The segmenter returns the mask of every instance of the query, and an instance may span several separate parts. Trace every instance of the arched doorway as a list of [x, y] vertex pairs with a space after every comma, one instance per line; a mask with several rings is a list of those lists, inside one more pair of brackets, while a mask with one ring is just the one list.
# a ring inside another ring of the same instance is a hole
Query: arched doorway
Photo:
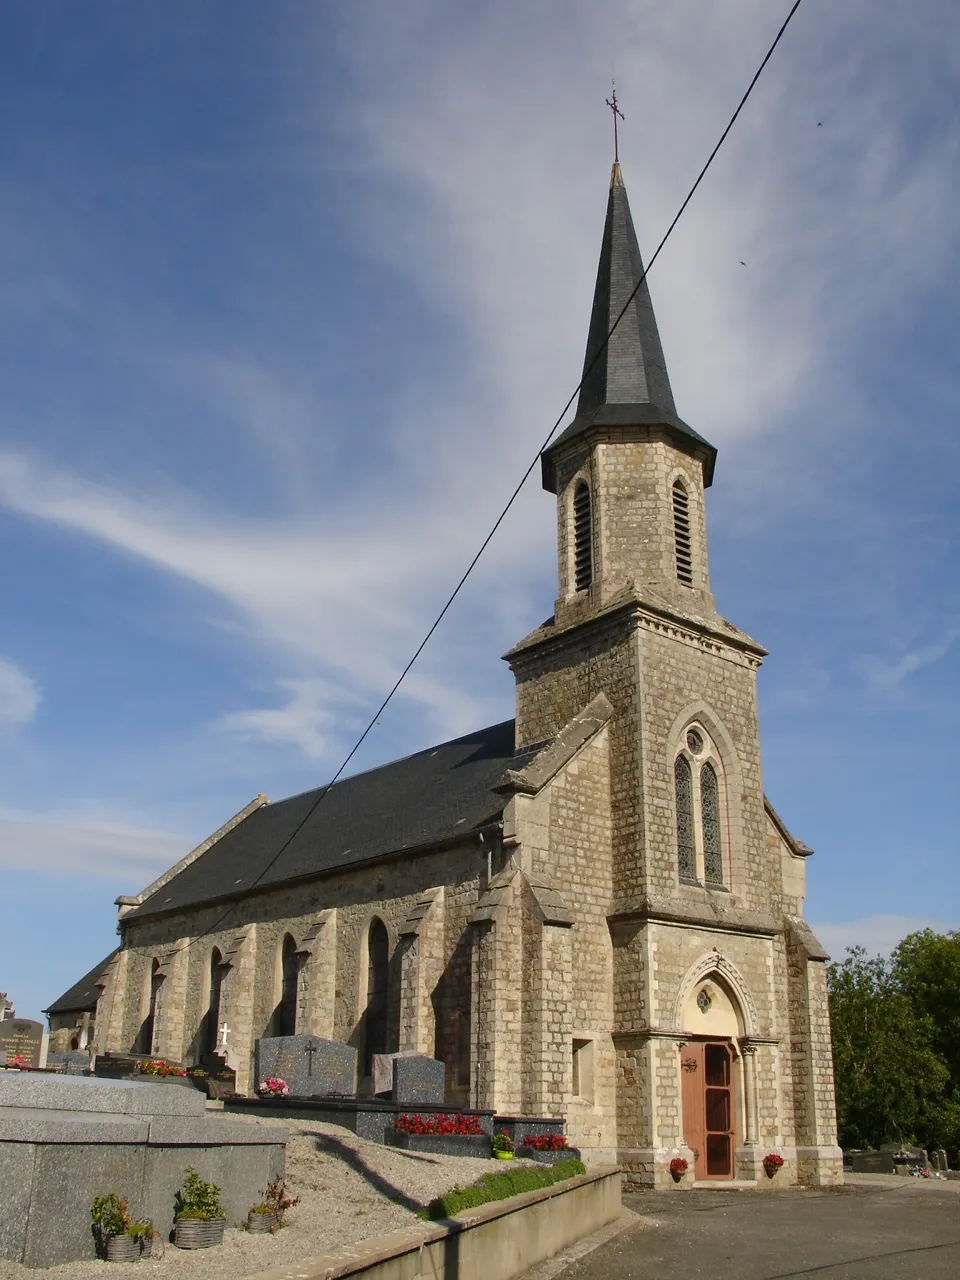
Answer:
[[684, 1143], [695, 1153], [694, 1175], [697, 1180], [721, 1180], [735, 1178], [739, 1103], [736, 1041], [741, 1029], [737, 1008], [725, 987], [711, 974], [697, 983], [685, 1003], [682, 1026], [691, 1037], [681, 1048], [680, 1057]]
[[275, 1015], [275, 1035], [280, 1036], [292, 1036], [296, 1034], [298, 977], [299, 965], [296, 943], [292, 936], [288, 934], [284, 937], [281, 952], [281, 983], [280, 998]]
[[214, 947], [210, 955], [208, 979], [208, 1005], [204, 1018], [204, 1025], [201, 1040], [201, 1052], [207, 1056], [215, 1053], [219, 1040], [220, 1011], [223, 976], [223, 959], [220, 950]]
[[367, 942], [368, 960], [366, 994], [363, 1074], [371, 1075], [373, 1055], [386, 1052], [388, 991], [389, 983], [389, 936], [382, 920], [374, 918], [369, 927]]

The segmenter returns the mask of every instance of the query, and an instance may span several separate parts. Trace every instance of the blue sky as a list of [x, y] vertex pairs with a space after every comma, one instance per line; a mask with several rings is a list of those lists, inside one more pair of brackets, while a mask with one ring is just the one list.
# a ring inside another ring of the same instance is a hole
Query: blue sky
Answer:
[[[323, 4], [177, 0], [161, 5], [8, 0], [0, 12], [0, 859], [4, 910], [0, 979], [22, 1015], [34, 1015], [114, 944], [115, 895], [136, 891], [261, 790], [275, 798], [324, 782], [402, 667], [579, 377], [610, 168], [609, 79], [614, 69], [624, 112], [621, 158], [642, 248], [650, 254], [790, 6], [765, 0], [571, 0]], [[960, 231], [960, 31], [945, 1], [806, 0], [755, 96], [649, 279], [680, 413], [721, 450], [709, 507], [712, 580], [721, 612], [771, 649], [759, 681], [766, 790], [792, 830], [813, 847], [807, 915], [835, 951], [856, 940], [882, 948], [917, 924], [960, 925], [954, 750], [960, 642], [956, 504]], [[554, 504], [533, 479], [451, 615], [355, 762], [360, 769], [512, 714], [512, 679], [498, 655], [551, 611], [555, 591]]]

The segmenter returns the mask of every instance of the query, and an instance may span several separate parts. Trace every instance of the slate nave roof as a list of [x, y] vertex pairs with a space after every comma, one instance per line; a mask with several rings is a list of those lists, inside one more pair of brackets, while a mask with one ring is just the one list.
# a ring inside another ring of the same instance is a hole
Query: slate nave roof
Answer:
[[[348, 869], [374, 860], [467, 838], [500, 819], [507, 799], [493, 790], [507, 770], [520, 768], [543, 744], [515, 753], [515, 720], [508, 720], [335, 783], [313, 812], [309, 812], [325, 788], [321, 787], [274, 803], [262, 803], [173, 876], [167, 879], [124, 916], [124, 921], [189, 908], [227, 897], [235, 897], [317, 875]], [[276, 861], [255, 885], [258, 876], [274, 857]], [[296, 829], [309, 813], [302, 830]]]

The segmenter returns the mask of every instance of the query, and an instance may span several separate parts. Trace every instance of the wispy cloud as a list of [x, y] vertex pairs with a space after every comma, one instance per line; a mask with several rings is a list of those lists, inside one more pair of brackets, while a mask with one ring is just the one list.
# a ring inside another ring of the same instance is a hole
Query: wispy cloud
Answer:
[[811, 927], [818, 938], [835, 960], [842, 960], [845, 950], [850, 947], [862, 946], [871, 954], [888, 954], [908, 934], [928, 928], [941, 932], [957, 928], [958, 924], [930, 917], [892, 914], [875, 914], [846, 922], [838, 923], [812, 923]]
[[36, 682], [13, 662], [0, 657], [0, 728], [26, 725], [34, 718], [41, 697]]
[[66, 812], [29, 813], [0, 807], [0, 867], [103, 878], [123, 892], [137, 891], [189, 849], [189, 841], [176, 834], [124, 822], [88, 809]]
[[939, 639], [904, 652], [895, 662], [887, 662], [874, 655], [863, 659], [863, 668], [869, 681], [876, 689], [889, 693], [898, 691], [909, 677], [924, 668], [937, 663], [944, 658], [960, 635], [960, 629], [952, 629], [943, 634]]

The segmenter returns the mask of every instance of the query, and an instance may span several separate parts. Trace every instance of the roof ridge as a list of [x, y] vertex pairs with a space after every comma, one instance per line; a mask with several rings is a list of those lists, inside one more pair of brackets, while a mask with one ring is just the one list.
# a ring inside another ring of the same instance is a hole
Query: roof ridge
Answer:
[[475, 735], [488, 732], [516, 722], [516, 717], [511, 717], [506, 720], [474, 730], [462, 735], [408, 754], [342, 777], [333, 782], [319, 785], [269, 803], [267, 807], [274, 808], [289, 801], [299, 799], [314, 793], [332, 789], [346, 782], [361, 778], [428, 753], [438, 751], [465, 741]]

